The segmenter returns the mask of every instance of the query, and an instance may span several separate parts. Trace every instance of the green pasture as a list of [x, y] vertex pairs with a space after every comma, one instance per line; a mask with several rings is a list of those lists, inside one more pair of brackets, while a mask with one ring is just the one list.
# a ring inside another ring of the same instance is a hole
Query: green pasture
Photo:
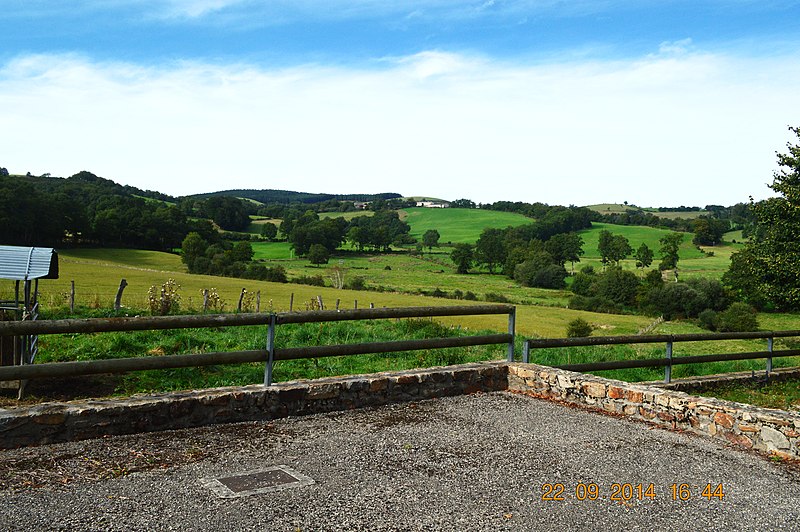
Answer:
[[[309, 309], [311, 300], [321, 296], [327, 308], [381, 307], [431, 306], [471, 304], [467, 301], [402, 293], [416, 289], [473, 292], [481, 299], [491, 290], [509, 298], [517, 305], [516, 326], [519, 348], [524, 337], [563, 337], [568, 323], [579, 316], [593, 325], [595, 336], [635, 334], [645, 329], [654, 334], [678, 334], [704, 332], [690, 322], [655, 323], [651, 317], [592, 313], [564, 308], [569, 292], [524, 288], [499, 275], [455, 275], [445, 253], [432, 253], [417, 259], [406, 254], [369, 255], [341, 254], [324, 267], [314, 267], [301, 260], [287, 262], [291, 275], [320, 275], [327, 280], [337, 268], [342, 270], [346, 281], [361, 275], [370, 291], [357, 291], [187, 274], [177, 255], [137, 250], [107, 249], [61, 251], [60, 256], [60, 279], [40, 281], [44, 310], [63, 316], [70, 281], [75, 281], [78, 307], [95, 316], [119, 315], [110, 310], [121, 278], [127, 279], [122, 314], [146, 314], [148, 289], [173, 277], [180, 285], [180, 312], [199, 312], [203, 289], [216, 289], [224, 303], [223, 311], [234, 311], [242, 289], [260, 295], [260, 311], [289, 311]], [[175, 331], [168, 333], [126, 333], [79, 344], [66, 337], [62, 342], [43, 338], [42, 348], [52, 352], [41, 359], [83, 359], [106, 356], [140, 356], [147, 353], [200, 352], [218, 349], [254, 348], [263, 344], [263, 332], [245, 328], [235, 338], [198, 331]], [[441, 352], [338, 358], [280, 363], [275, 371], [278, 380], [407, 368], [505, 357], [504, 347]], [[171, 371], [168, 379], [155, 372], [125, 378], [120, 390], [127, 392], [259, 382], [264, 368], [260, 365], [243, 365], [230, 368], [203, 368]], [[663, 357], [664, 346], [657, 343], [625, 346], [537, 350], [532, 355], [532, 361], [546, 364]], [[380, 330], [340, 324], [313, 324], [277, 340], [307, 345], [340, 342], [387, 340]], [[731, 340], [713, 343], [675, 343], [674, 356], [764, 350], [764, 340]], [[468, 316], [435, 320], [445, 328], [457, 328], [459, 334], [507, 330], [506, 316]], [[674, 367], [673, 378], [734, 371], [763, 371], [763, 360]], [[761, 330], [800, 329], [800, 314], [759, 314]], [[633, 381], [663, 379], [662, 369], [606, 371], [598, 374]], [[0, 298], [5, 299], [13, 294], [13, 282], [1, 281]], [[776, 368], [800, 364], [800, 359], [775, 359]], [[402, 328], [388, 327], [388, 339], [405, 337]], [[796, 347], [798, 340], [776, 340], [776, 348]], [[246, 311], [256, 310], [252, 301]]]
[[[234, 311], [243, 288], [250, 292], [260, 292], [261, 310], [288, 311], [291, 299], [293, 310], [304, 310], [313, 297], [321, 296], [327, 307], [332, 308], [338, 298], [341, 308], [368, 307], [371, 303], [378, 307], [433, 306], [468, 304], [473, 302], [395, 292], [393, 288], [409, 290], [403, 283], [418, 283], [421, 289], [432, 290], [437, 287], [450, 293], [457, 288], [464, 292], [472, 291], [481, 299], [491, 290], [505, 295], [513, 301], [539, 304], [518, 304], [517, 329], [522, 336], [563, 337], [568, 321], [581, 317], [594, 324], [602, 334], [633, 334], [653, 321], [643, 316], [599, 314], [546, 305], [563, 305], [569, 294], [565, 292], [523, 288], [502, 276], [458, 275], [434, 260], [424, 259], [407, 263], [408, 256], [401, 254], [343, 259], [346, 280], [355, 275], [364, 275], [368, 287], [383, 287], [383, 292], [373, 290], [359, 291], [285, 283], [279, 283], [189, 274], [177, 255], [149, 251], [110, 249], [60, 251], [60, 279], [40, 281], [41, 302], [45, 308], [57, 308], [66, 306], [71, 281], [75, 281], [76, 301], [78, 306], [110, 312], [121, 279], [125, 278], [127, 282], [122, 301], [129, 312], [138, 314], [147, 308], [147, 291], [152, 286], [159, 286], [172, 277], [180, 284], [181, 308], [187, 311], [200, 311], [202, 304], [202, 290], [215, 288], [225, 302], [224, 311]], [[445, 319], [441, 322], [476, 330], [488, 329], [503, 331], [508, 327], [504, 316], [469, 316]], [[333, 259], [329, 265], [318, 268], [309, 265], [290, 270], [290, 275], [297, 274], [329, 276], [338, 259]], [[0, 285], [0, 299], [13, 298], [13, 281], [1, 280]], [[396, 275], [391, 283], [389, 275]]]
[[[584, 257], [588, 259], [599, 259], [600, 255], [598, 249], [599, 235], [602, 230], [606, 230], [616, 235], [621, 235], [628, 239], [634, 251], [644, 242], [658, 257], [660, 246], [659, 239], [673, 232], [669, 230], [640, 226], [630, 226], [593, 222], [591, 229], [578, 232], [584, 241]], [[700, 251], [692, 244], [693, 233], [681, 233], [685, 236], [679, 252], [681, 261], [706, 256]]]
[[264, 224], [271, 223], [279, 227], [281, 222], [281, 219], [272, 219], [265, 217], [251, 215], [250, 217], [251, 221], [247, 228], [243, 232], [259, 235], [262, 233], [262, 228]]
[[602, 204], [588, 205], [584, 207], [602, 214], [621, 214], [631, 210], [635, 210], [635, 207], [623, 204], [609, 203], [604, 203]]
[[362, 210], [357, 211], [347, 212], [329, 212], [319, 213], [320, 219], [333, 218], [337, 218], [342, 217], [348, 222], [357, 217], [364, 216], [370, 216], [374, 215], [374, 211]]
[[[579, 232], [584, 241], [584, 254], [580, 262], [575, 265], [577, 270], [586, 265], [593, 265], [596, 269], [602, 267], [598, 250], [599, 232], [604, 229], [627, 238], [634, 251], [644, 242], [654, 253], [652, 268], [657, 268], [660, 261], [660, 238], [672, 231], [662, 229], [640, 226], [626, 226], [593, 222], [593, 228]], [[680, 249], [678, 268], [681, 276], [686, 277], [700, 276], [719, 279], [729, 267], [731, 254], [741, 248], [741, 244], [731, 244], [727, 240], [718, 246], [697, 248], [692, 242], [693, 234], [684, 232], [684, 240]], [[635, 260], [632, 255], [627, 259], [621, 262], [621, 266], [626, 269], [636, 270]]]
[[277, 242], [250, 242], [254, 252], [254, 259], [259, 260], [288, 260], [294, 257], [290, 243], [283, 241], [279, 241]]
[[[329, 285], [335, 269], [342, 270], [346, 284], [361, 276], [368, 290], [360, 291], [286, 283], [280, 283], [188, 274], [178, 255], [150, 251], [119, 249], [84, 249], [60, 251], [60, 279], [40, 281], [43, 306], [60, 307], [66, 304], [71, 281], [75, 281], [78, 306], [103, 309], [111, 308], [120, 280], [124, 277], [128, 282], [122, 304], [137, 312], [147, 308], [147, 290], [153, 285], [159, 286], [171, 277], [180, 284], [181, 304], [186, 311], [198, 311], [201, 306], [203, 289], [216, 288], [225, 302], [225, 311], [234, 310], [243, 288], [250, 292], [260, 292], [262, 310], [269, 308], [270, 300], [273, 310], [286, 311], [293, 294], [293, 310], [301, 310], [313, 298], [319, 295], [330, 308], [339, 300], [341, 308], [365, 307], [371, 304], [390, 307], [469, 304], [469, 301], [417, 295], [421, 291], [430, 293], [437, 288], [451, 297], [457, 289], [463, 294], [473, 292], [480, 301], [485, 301], [487, 293], [501, 294], [518, 306], [517, 326], [521, 334], [545, 337], [562, 337], [569, 321], [581, 316], [594, 325], [597, 335], [628, 334], [635, 333], [652, 322], [651, 317], [601, 314], [566, 309], [571, 292], [521, 287], [502, 275], [476, 274], [456, 275], [446, 252], [426, 254], [421, 258], [399, 253], [370, 255], [366, 254], [344, 253], [331, 259], [330, 264], [316, 267], [304, 260], [266, 262], [285, 266], [290, 277], [320, 275]], [[800, 316], [788, 314], [762, 314], [761, 329], [800, 329]], [[492, 328], [503, 330], [505, 323], [502, 317], [486, 316], [444, 320], [474, 328]], [[268, 253], [278, 253], [281, 246], [287, 257], [289, 249], [287, 243], [255, 243], [254, 248], [273, 249]], [[10, 298], [13, 293], [13, 281], [0, 281], [0, 299]], [[727, 260], [721, 252], [710, 259]], [[691, 324], [681, 324], [693, 331], [699, 330]], [[665, 323], [662, 328], [676, 326]]]
[[704, 210], [696, 211], [660, 211], [654, 208], [645, 208], [643, 210], [660, 218], [673, 219], [693, 219], [702, 216], [708, 216], [710, 213]]
[[[641, 208], [643, 211], [665, 219], [691, 219], [710, 214], [705, 210], [695, 211], [660, 211], [656, 208]], [[606, 203], [585, 206], [587, 208], [602, 214], [623, 214], [629, 211], [637, 211], [639, 207], [630, 205], [611, 203]]]
[[134, 194], [131, 196], [142, 199], [146, 202], [149, 203], [158, 203], [171, 206], [175, 206], [177, 204], [174, 202], [172, 202], [158, 199], [139, 195]]
[[510, 226], [517, 226], [530, 223], [534, 221], [520, 214], [477, 209], [443, 208], [409, 208], [400, 211], [401, 218], [411, 226], [411, 235], [419, 240], [427, 230], [434, 229], [440, 233], [440, 243], [475, 243], [485, 228], [504, 228]]

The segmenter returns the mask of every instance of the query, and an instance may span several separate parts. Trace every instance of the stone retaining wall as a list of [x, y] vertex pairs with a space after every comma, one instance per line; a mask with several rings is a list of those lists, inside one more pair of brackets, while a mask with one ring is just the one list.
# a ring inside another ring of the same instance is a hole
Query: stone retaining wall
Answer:
[[217, 423], [272, 419], [294, 415], [302, 415], [480, 392], [491, 392], [507, 389], [507, 364], [499, 362], [474, 364], [337, 378], [286, 382], [267, 387], [260, 385], [214, 389], [105, 400], [86, 400], [61, 403], [46, 403], [34, 406], [0, 410], [0, 448], [5, 448], [95, 438], [99, 436], [166, 430], [207, 425]]
[[218, 423], [261, 420], [373, 406], [479, 392], [510, 391], [584, 406], [729, 442], [737, 446], [789, 459], [800, 459], [800, 414], [707, 398], [646, 384], [634, 384], [531, 364], [492, 362], [367, 375], [280, 383], [269, 387], [257, 385], [104, 400], [90, 400], [45, 404], [0, 410], [0, 449], [92, 438], [109, 435], [187, 428]]
[[508, 390], [590, 407], [671, 428], [678, 429], [725, 441], [742, 448], [751, 449], [786, 459], [800, 459], [800, 414], [707, 398], [649, 385], [634, 384], [531, 364], [514, 364], [509, 366]]

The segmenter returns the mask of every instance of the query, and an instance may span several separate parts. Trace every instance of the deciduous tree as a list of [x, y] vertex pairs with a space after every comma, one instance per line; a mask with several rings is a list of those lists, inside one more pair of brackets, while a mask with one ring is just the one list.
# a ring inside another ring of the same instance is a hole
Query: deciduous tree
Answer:
[[621, 235], [615, 235], [607, 230], [601, 230], [599, 234], [598, 249], [601, 256], [601, 262], [605, 265], [611, 264], [616, 265], [622, 260], [632, 253], [632, 249], [627, 238]]
[[505, 233], [502, 229], [492, 228], [484, 229], [476, 243], [475, 252], [477, 262], [486, 266], [490, 273], [494, 273], [495, 268], [505, 264], [506, 258]]
[[659, 240], [661, 245], [660, 250], [662, 259], [658, 269], [665, 270], [677, 268], [677, 264], [679, 259], [679, 249], [684, 237], [684, 234], [672, 232], [666, 235]]
[[310, 263], [319, 266], [320, 264], [324, 264], [328, 263], [330, 256], [328, 249], [324, 246], [320, 244], [311, 244], [308, 254], [308, 259]]
[[440, 235], [437, 229], [428, 229], [423, 235], [422, 242], [424, 246], [429, 248], [430, 252], [434, 246], [438, 247], [439, 243]]
[[634, 257], [636, 261], [636, 267], [643, 269], [649, 267], [652, 263], [654, 255], [652, 250], [643, 242], [639, 247], [635, 253]]
[[[757, 230], [753, 232], [750, 240], [742, 251], [733, 254], [730, 267], [723, 279], [740, 297], [757, 306], [788, 310], [800, 310], [800, 144], [793, 145], [789, 142], [787, 154], [777, 154], [780, 170], [774, 173], [770, 189], [781, 195], [758, 203], [751, 203], [751, 210], [756, 220]], [[800, 127], [789, 127], [790, 131], [800, 139]]]
[[467, 274], [472, 266], [474, 261], [474, 250], [472, 245], [464, 243], [457, 243], [452, 251], [450, 256], [456, 267], [457, 274]]

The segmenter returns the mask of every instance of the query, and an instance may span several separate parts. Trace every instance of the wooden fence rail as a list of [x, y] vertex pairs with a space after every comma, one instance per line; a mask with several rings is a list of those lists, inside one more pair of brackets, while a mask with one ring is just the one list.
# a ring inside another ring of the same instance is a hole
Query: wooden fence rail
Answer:
[[[275, 361], [293, 359], [380, 353], [481, 345], [508, 344], [508, 355], [513, 361], [514, 327], [515, 307], [510, 305], [471, 305], [467, 306], [385, 308], [335, 311], [319, 311], [273, 314], [238, 314], [49, 320], [29, 322], [0, 322], [0, 337], [25, 335], [89, 333], [263, 325], [267, 325], [266, 349], [241, 351], [142, 357], [8, 366], [0, 367], [0, 381], [110, 373], [253, 362], [265, 362], [265, 385], [272, 383], [272, 367]], [[279, 325], [354, 320], [416, 318], [505, 314], [509, 316], [509, 334], [501, 334], [354, 344], [285, 348], [275, 348], [275, 328]]]
[[[772, 358], [796, 356], [800, 356], [800, 349], [792, 349], [776, 351], [773, 348], [774, 338], [800, 337], [800, 330], [781, 331], [735, 332], [721, 333], [704, 333], [672, 335], [624, 336], [568, 338], [556, 339], [527, 339], [523, 347], [523, 362], [529, 362], [531, 349], [559, 348], [611, 345], [654, 343], [664, 343], [666, 356], [662, 358], [639, 360], [604, 361], [587, 363], [556, 365], [559, 369], [581, 372], [652, 367], [665, 367], [665, 383], [671, 382], [672, 366], [688, 364], [767, 358], [766, 370], [767, 376], [772, 370]], [[673, 344], [681, 342], [688, 342], [732, 340], [745, 340], [747, 339], [767, 339], [767, 347], [765, 351], [673, 357]]]

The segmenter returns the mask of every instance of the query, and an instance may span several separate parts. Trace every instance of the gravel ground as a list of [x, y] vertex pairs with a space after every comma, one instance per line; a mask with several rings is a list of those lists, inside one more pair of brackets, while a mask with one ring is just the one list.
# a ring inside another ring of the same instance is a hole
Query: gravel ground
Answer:
[[[0, 452], [0, 530], [608, 530], [612, 527], [633, 530], [697, 530], [702, 529], [759, 530], [796, 529], [800, 513], [800, 474], [788, 466], [702, 439], [509, 393], [482, 394], [307, 417], [102, 439]], [[221, 499], [200, 482], [202, 478], [220, 477], [282, 464], [316, 480], [313, 485], [234, 499]], [[545, 484], [554, 485], [553, 496], [564, 486], [563, 500], [542, 500]], [[580, 500], [575, 493], [594, 484], [600, 498]], [[712, 490], [721, 484], [724, 497], [703, 498], [702, 489], [710, 483]], [[672, 500], [672, 484], [688, 486], [682, 493], [688, 500]], [[611, 500], [616, 483], [621, 485], [618, 500]]]

